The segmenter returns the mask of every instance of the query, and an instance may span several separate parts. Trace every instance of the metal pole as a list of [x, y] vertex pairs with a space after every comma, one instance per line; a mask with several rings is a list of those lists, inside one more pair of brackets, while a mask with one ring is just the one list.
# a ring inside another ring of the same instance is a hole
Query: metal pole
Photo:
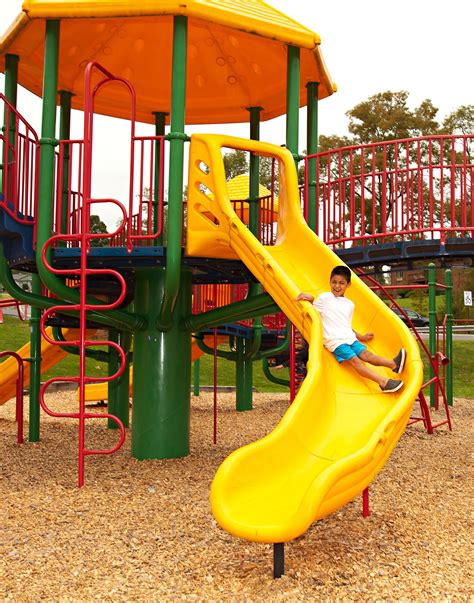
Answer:
[[286, 133], [286, 146], [294, 156], [296, 163], [298, 156], [298, 139], [299, 117], [300, 95], [300, 49], [292, 46], [288, 46], [287, 51], [287, 110]]
[[187, 18], [182, 16], [174, 16], [172, 72], [172, 96], [171, 100], [170, 147], [169, 180], [167, 241], [165, 283], [160, 313], [158, 319], [159, 328], [170, 328], [174, 307], [179, 291], [180, 283], [181, 261], [182, 229], [184, 144], [186, 76], [187, 46]]
[[[109, 340], [120, 345], [125, 352], [126, 361], [124, 369], [120, 376], [108, 382], [108, 412], [118, 418], [125, 427], [129, 427], [130, 369], [130, 365], [127, 352], [130, 345], [131, 334], [117, 331], [116, 329], [109, 329]], [[120, 368], [121, 362], [119, 354], [115, 349], [111, 347], [109, 352], [108, 375], [110, 376], [116, 373]], [[110, 429], [119, 429], [118, 423], [112, 419], [108, 419], [107, 427]]]
[[[19, 56], [8, 53], [5, 57], [5, 75], [4, 90], [6, 99], [16, 108], [17, 105], [18, 71]], [[16, 131], [15, 116], [11, 111], [10, 114], [9, 123], [6, 123], [7, 109], [5, 106], [4, 123], [5, 128], [8, 133], [7, 137], [9, 144], [13, 149], [15, 147]], [[6, 159], [6, 164], [0, 172], [0, 190], [2, 190], [3, 178], [3, 171], [8, 170], [8, 163], [12, 158], [9, 153]], [[7, 178], [7, 183], [10, 181]]]
[[[318, 92], [319, 82], [309, 82], [307, 85], [307, 154], [312, 155], [318, 152]], [[308, 197], [306, 200], [308, 211], [308, 226], [315, 232], [316, 230], [316, 214], [317, 210], [316, 187], [316, 159], [308, 159]]]
[[446, 393], [448, 405], [452, 406], [453, 402], [453, 334], [452, 330], [453, 322], [452, 297], [453, 288], [452, 279], [452, 271], [447, 268], [445, 275], [445, 285], [446, 283], [445, 298], [446, 324], [446, 354], [449, 361], [446, 367]]
[[181, 286], [174, 313], [172, 327], [165, 332], [158, 329], [157, 322], [159, 308], [155, 300], [162, 298], [165, 285], [165, 276], [163, 268], [137, 269], [135, 287], [135, 311], [148, 317], [146, 327], [134, 333], [132, 429], [132, 456], [137, 459], [177, 458], [189, 454], [189, 435], [191, 379], [191, 332], [180, 327], [181, 318], [191, 313], [192, 300], [191, 271], [183, 270], [180, 280]]
[[[70, 153], [70, 145], [64, 145], [63, 156], [62, 200], [61, 207], [61, 216], [60, 233], [67, 233], [68, 220], [69, 216], [68, 199], [68, 193]], [[60, 100], [60, 115], [59, 136], [60, 140], [70, 140], [71, 109], [71, 101], [73, 93], [61, 89], [59, 92]], [[63, 247], [66, 244], [62, 243]]]
[[[153, 233], [157, 233], [159, 217], [158, 214], [159, 210], [158, 203], [160, 189], [163, 184], [161, 180], [163, 174], [160, 173], [161, 157], [161, 148], [160, 141], [156, 141], [155, 146], [154, 177], [154, 186], [152, 202], [153, 212]], [[165, 136], [166, 113], [162, 112], [153, 112], [155, 119], [155, 136]], [[157, 239], [157, 245], [163, 245], [163, 232]]]
[[[437, 349], [436, 334], [436, 268], [434, 263], [430, 263], [428, 267], [429, 316], [429, 351], [432, 358], [435, 359]], [[430, 385], [430, 407], [437, 407], [437, 393], [438, 389], [437, 384], [433, 382]], [[435, 375], [432, 364], [430, 362], [430, 379], [433, 379]]]
[[274, 570], [273, 574], [274, 578], [281, 578], [284, 573], [284, 543], [274, 543], [273, 547], [274, 557]]
[[199, 358], [194, 361], [193, 388], [193, 392], [194, 396], [199, 396], [200, 394], [200, 360]]

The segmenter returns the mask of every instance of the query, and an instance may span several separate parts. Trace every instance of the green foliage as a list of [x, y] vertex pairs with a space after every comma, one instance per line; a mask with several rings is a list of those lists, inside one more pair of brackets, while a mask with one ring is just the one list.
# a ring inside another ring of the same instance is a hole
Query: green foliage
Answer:
[[[98, 215], [90, 215], [90, 234], [104, 234], [108, 233], [106, 224], [102, 221]], [[91, 240], [91, 247], [101, 247], [109, 245], [109, 239], [105, 238], [96, 238]]]
[[407, 103], [409, 93], [405, 91], [394, 92], [386, 91], [372, 96], [357, 105], [346, 113], [349, 118], [349, 132], [354, 135], [354, 142], [359, 145], [378, 141], [408, 138], [436, 133], [439, 129], [439, 125], [435, 119], [438, 110], [429, 99], [424, 100], [416, 109], [410, 110]]

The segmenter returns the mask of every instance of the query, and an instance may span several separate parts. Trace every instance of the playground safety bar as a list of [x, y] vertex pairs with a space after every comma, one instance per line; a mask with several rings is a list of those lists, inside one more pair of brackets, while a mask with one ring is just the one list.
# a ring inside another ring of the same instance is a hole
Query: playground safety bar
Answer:
[[[472, 156], [474, 139], [472, 135], [438, 135], [351, 146], [311, 155], [305, 157], [305, 180], [304, 213], [307, 219], [309, 214], [315, 215], [315, 233], [329, 245], [338, 249], [359, 245], [429, 238], [438, 238], [443, 244], [447, 237], [474, 237], [474, 207], [472, 203], [474, 166]], [[311, 161], [316, 162], [316, 181], [311, 183], [309, 165]]]
[[[439, 363], [443, 358], [446, 365], [446, 360], [443, 354], [432, 356], [425, 343], [410, 319], [403, 309], [390, 294], [386, 287], [377, 282], [374, 278], [359, 269], [354, 270], [361, 278], [365, 278], [377, 288], [390, 300], [392, 307], [396, 307], [406, 320], [414, 334], [417, 341], [424, 351], [433, 371], [433, 377], [421, 386], [418, 398], [423, 416], [429, 415], [429, 411], [423, 391], [425, 387], [431, 384], [435, 384], [441, 392], [444, 407], [447, 419], [433, 426], [434, 428], [447, 423], [451, 432], [452, 430], [449, 407], [447, 400], [446, 392], [439, 375]], [[422, 418], [412, 417], [408, 423], [408, 425], [412, 424], [420, 420], [423, 420], [428, 431], [428, 433], [432, 433], [432, 428], [430, 432], [427, 427], [431, 424], [431, 418], [429, 421]]]
[[5, 124], [0, 134], [1, 148], [1, 168], [0, 191], [2, 195], [1, 203], [5, 211], [18, 223], [31, 225], [36, 211], [38, 185], [39, 147], [39, 142], [36, 132], [7, 99], [4, 95], [0, 93], [0, 105], [3, 109]]
[[18, 367], [18, 375], [16, 387], [16, 410], [17, 432], [17, 443], [19, 444], [23, 443], [23, 411], [24, 407], [23, 400], [24, 378], [24, 362], [20, 355], [12, 351], [0, 352], [0, 358], [11, 357], [17, 361]]

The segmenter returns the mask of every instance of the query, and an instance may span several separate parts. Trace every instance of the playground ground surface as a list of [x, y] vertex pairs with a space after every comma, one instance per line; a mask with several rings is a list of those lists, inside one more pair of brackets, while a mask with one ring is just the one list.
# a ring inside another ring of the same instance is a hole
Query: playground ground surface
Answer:
[[[15, 443], [14, 401], [0, 407], [0, 509], [2, 574], [0, 600], [20, 602], [47, 601], [281, 601], [285, 600], [416, 601], [469, 601], [474, 594], [471, 569], [470, 524], [473, 480], [468, 458], [472, 457], [473, 399], [456, 399], [452, 413], [454, 430], [451, 434], [444, 425], [429, 437], [420, 424], [409, 426], [387, 464], [371, 486], [371, 517], [362, 518], [360, 498], [312, 527], [304, 536], [286, 546], [286, 574], [281, 580], [273, 580], [271, 546], [237, 540], [219, 528], [211, 516], [208, 499], [210, 483], [219, 464], [234, 448], [265, 435], [278, 421], [288, 405], [288, 394], [256, 394], [254, 411], [236, 414], [234, 393], [219, 394], [218, 441], [213, 445], [212, 393], [192, 398], [191, 439], [192, 452], [188, 457], [176, 460], [139, 462], [131, 458], [129, 438], [120, 452], [110, 457], [86, 458], [86, 486], [77, 490], [77, 431], [75, 421], [42, 416], [42, 442], [20, 446]], [[86, 444], [91, 447], [111, 446], [117, 434], [103, 429], [104, 420], [90, 421]], [[50, 406], [56, 409], [74, 409], [75, 396], [71, 391], [50, 394]]]

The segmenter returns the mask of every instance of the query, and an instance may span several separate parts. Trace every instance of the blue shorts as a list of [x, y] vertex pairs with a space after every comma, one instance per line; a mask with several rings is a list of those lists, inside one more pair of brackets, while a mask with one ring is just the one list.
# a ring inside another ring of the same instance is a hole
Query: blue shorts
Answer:
[[359, 357], [362, 352], [368, 348], [357, 340], [353, 344], [352, 345], [344, 344], [340, 345], [332, 352], [335, 356], [338, 362], [341, 363], [352, 358], [356, 356]]

